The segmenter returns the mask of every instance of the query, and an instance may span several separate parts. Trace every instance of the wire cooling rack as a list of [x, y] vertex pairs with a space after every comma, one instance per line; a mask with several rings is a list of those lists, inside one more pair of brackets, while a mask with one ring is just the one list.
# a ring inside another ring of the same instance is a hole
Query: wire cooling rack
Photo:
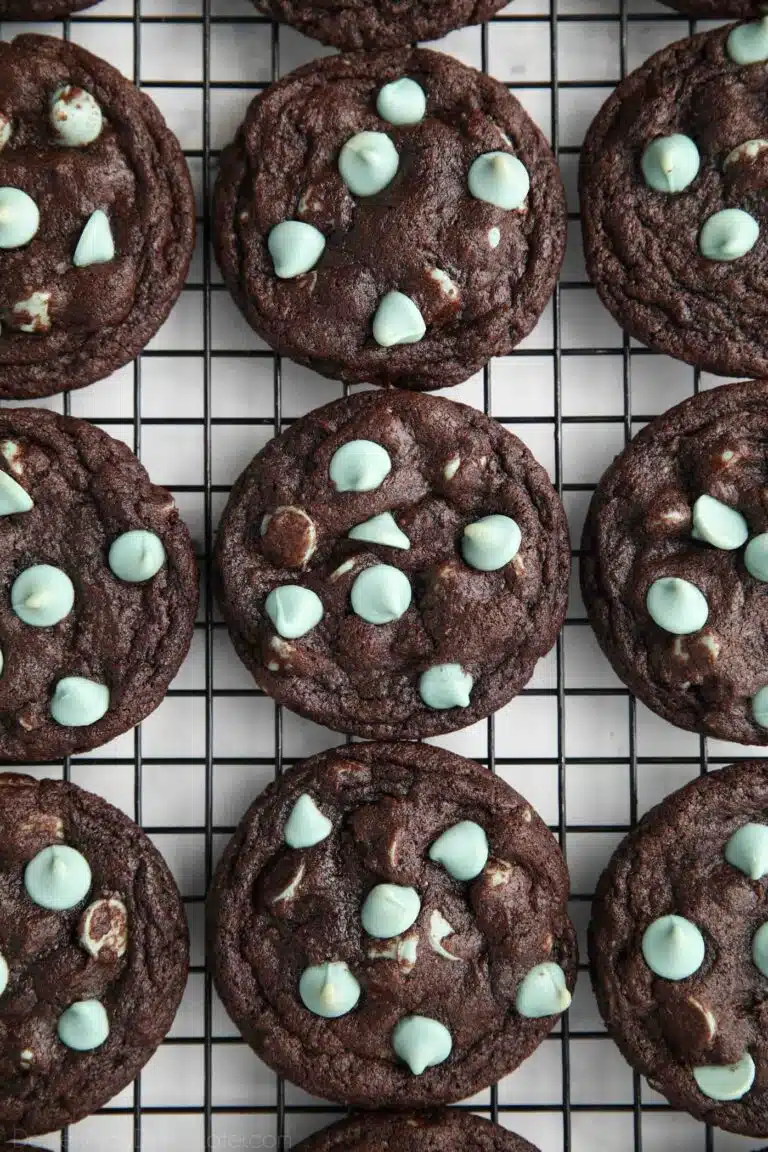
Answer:
[[[276, 1078], [242, 1042], [217, 1001], [204, 969], [203, 896], [219, 853], [251, 799], [281, 768], [344, 739], [280, 709], [256, 689], [236, 658], [212, 600], [206, 569], [216, 525], [231, 483], [258, 448], [292, 419], [341, 394], [341, 387], [274, 356], [241, 320], [221, 282], [211, 255], [209, 203], [219, 150], [231, 137], [251, 98], [274, 78], [328, 50], [256, 15], [247, 0], [106, 0], [65, 24], [2, 24], [3, 37], [34, 29], [70, 38], [108, 59], [152, 96], [183, 143], [198, 195], [199, 241], [188, 283], [176, 309], [140, 359], [100, 384], [47, 402], [47, 406], [91, 420], [125, 441], [141, 456], [153, 479], [171, 488], [197, 542], [205, 578], [192, 652], [163, 705], [139, 728], [91, 754], [33, 770], [40, 775], [61, 774], [115, 803], [142, 824], [168, 860], [185, 897], [193, 939], [191, 979], [173, 1031], [134, 1085], [93, 1118], [35, 1143], [62, 1152], [189, 1152], [199, 1149], [285, 1149], [334, 1118], [339, 1110]], [[521, 436], [544, 464], [565, 500], [575, 549], [592, 487], [612, 457], [649, 417], [716, 381], [629, 342], [598, 302], [582, 264], [576, 183], [579, 146], [589, 122], [619, 78], [660, 47], [695, 30], [691, 23], [650, 0], [515, 0], [487, 26], [451, 33], [438, 46], [505, 82], [549, 136], [560, 160], [569, 198], [569, 247], [560, 287], [535, 332], [514, 352], [446, 395], [483, 409]], [[748, 754], [750, 750], [675, 730], [631, 699], [600, 654], [587, 625], [574, 574], [569, 618], [556, 648], [539, 666], [529, 687], [494, 718], [435, 742], [487, 764], [526, 795], [559, 837], [568, 858], [582, 954], [591, 892], [614, 846], [643, 810], [697, 774]], [[526, 1136], [546, 1152], [723, 1152], [756, 1143], [713, 1131], [672, 1109], [631, 1071], [602, 1029], [584, 965], [570, 1014], [518, 1071], [467, 1105]]]

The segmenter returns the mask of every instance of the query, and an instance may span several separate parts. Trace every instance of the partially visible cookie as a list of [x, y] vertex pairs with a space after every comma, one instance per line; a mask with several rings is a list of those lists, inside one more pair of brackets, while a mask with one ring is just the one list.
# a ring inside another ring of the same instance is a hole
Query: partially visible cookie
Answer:
[[304, 34], [343, 50], [373, 50], [407, 45], [417, 41], [435, 40], [456, 29], [485, 22], [505, 5], [506, 0], [368, 0], [325, 0], [254, 0], [256, 7], [271, 17], [291, 25]]
[[69, 1125], [99, 1109], [133, 1080], [169, 1031], [187, 981], [188, 934], [181, 896], [162, 857], [146, 835], [128, 817], [97, 796], [64, 781], [34, 779], [16, 774], [0, 774], [0, 1077], [0, 1138], [44, 1133]]
[[248, 322], [277, 351], [326, 375], [346, 381], [428, 390], [459, 383], [475, 373], [494, 355], [506, 355], [532, 329], [551, 296], [563, 257], [566, 231], [565, 199], [557, 165], [543, 134], [504, 85], [448, 56], [419, 48], [324, 58], [291, 73], [253, 101], [232, 145], [223, 153], [216, 189], [215, 250], [225, 281]]
[[69, 15], [94, 5], [99, 0], [0, 0], [0, 18], [4, 20], [46, 20], [62, 19]]
[[660, 0], [666, 5], [694, 19], [746, 19], [762, 17], [763, 5], [757, 0]]
[[218, 597], [237, 651], [262, 688], [283, 704], [325, 726], [367, 737], [409, 739], [439, 734], [474, 723], [505, 705], [528, 682], [536, 663], [553, 645], [565, 614], [570, 566], [570, 547], [564, 509], [546, 473], [521, 441], [476, 409], [415, 392], [368, 392], [334, 402], [301, 418], [257, 455], [234, 486], [220, 524], [215, 555]]
[[0, 45], [0, 396], [17, 399], [46, 395], [90, 384], [134, 359], [163, 323], [184, 284], [194, 243], [195, 209], [188, 168], [182, 152], [155, 104], [111, 66], [70, 41], [25, 34]]
[[629, 1063], [675, 1106], [714, 1126], [756, 1137], [768, 1132], [768, 761], [753, 761], [731, 766], [696, 779], [652, 809], [618, 847], [599, 883], [592, 912], [589, 946], [595, 995], [606, 1025]]
[[768, 204], [764, 192], [768, 178], [768, 145], [764, 107], [768, 96], [768, 22], [764, 19], [753, 24], [719, 28], [665, 47], [625, 79], [610, 96], [589, 129], [581, 154], [581, 210], [587, 270], [602, 300], [623, 328], [647, 345], [700, 368], [728, 376], [768, 376], [768, 336], [763, 305], [765, 264], [768, 257]]
[[254, 801], [223, 855], [208, 900], [208, 939], [215, 983], [225, 1006], [245, 1038], [269, 1066], [309, 1092], [364, 1108], [418, 1108], [467, 1098], [513, 1070], [542, 1042], [569, 1004], [577, 970], [577, 945], [567, 908], [568, 874], [558, 843], [528, 803], [502, 780], [470, 761], [426, 744], [364, 744], [336, 748], [289, 770]]
[[768, 516], [768, 380], [722, 386], [692, 397], [649, 423], [630, 443], [602, 477], [590, 504], [582, 540], [581, 584], [588, 615], [599, 642], [618, 675], [647, 706], [673, 724], [706, 735], [751, 745], [768, 744]]
[[298, 1145], [295, 1152], [378, 1152], [392, 1147], [400, 1152], [457, 1152], [457, 1148], [470, 1152], [539, 1152], [532, 1144], [509, 1130], [471, 1113], [455, 1110], [441, 1110], [406, 1114], [367, 1113], [353, 1116], [321, 1131]]
[[190, 536], [168, 491], [152, 484], [140, 462], [126, 446], [91, 424], [40, 409], [3, 408], [0, 417], [0, 760], [51, 760], [100, 746], [137, 724], [159, 705], [190, 646], [198, 597], [197, 566]]

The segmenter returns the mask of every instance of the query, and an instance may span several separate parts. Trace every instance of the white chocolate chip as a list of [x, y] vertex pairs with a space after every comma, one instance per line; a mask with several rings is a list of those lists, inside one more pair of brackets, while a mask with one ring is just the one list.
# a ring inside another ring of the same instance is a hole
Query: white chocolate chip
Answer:
[[24, 1049], [20, 1054], [19, 1062], [22, 1069], [27, 1070], [31, 1067], [34, 1061], [34, 1052], [30, 1049]]
[[295, 650], [293, 646], [280, 637], [276, 635], [270, 639], [269, 646], [280, 656], [284, 658], [288, 658], [294, 654]]
[[394, 835], [387, 848], [387, 856], [392, 867], [396, 867], [397, 865], [399, 845], [399, 839], [397, 835]]
[[687, 520], [688, 516], [688, 512], [678, 509], [671, 509], [661, 514], [661, 519], [667, 523], [676, 524], [681, 523]]
[[451, 301], [457, 301], [460, 295], [458, 287], [448, 274], [442, 269], [436, 267], [428, 270], [428, 275], [438, 283], [443, 294]]
[[512, 558], [512, 566], [519, 577], [525, 573], [525, 565], [519, 552]]
[[127, 950], [128, 934], [128, 916], [126, 907], [120, 899], [112, 897], [99, 899], [88, 906], [82, 914], [78, 928], [78, 940], [83, 949], [96, 959], [104, 959], [109, 963], [123, 956]]
[[447, 936], [453, 934], [454, 930], [443, 916], [439, 910], [434, 910], [430, 916], [429, 931], [429, 939], [432, 949], [438, 954], [446, 959], [459, 962], [460, 958], [453, 955], [442, 946], [441, 941]]
[[329, 580], [332, 582], [338, 579], [354, 568], [357, 562], [356, 558], [351, 558], [343, 563], [330, 574]]
[[495, 858], [490, 858], [484, 870], [483, 874], [488, 880], [492, 888], [502, 886], [509, 883], [512, 869], [510, 864], [505, 861]]
[[751, 139], [740, 144], [731, 151], [726, 157], [723, 163], [723, 167], [726, 168], [735, 163], [741, 162], [743, 160], [750, 160], [754, 159], [762, 152], [768, 148], [768, 140], [762, 139]]
[[305, 862], [301, 861], [296, 873], [285, 889], [272, 899], [273, 904], [293, 899], [303, 879], [305, 872]]
[[266, 666], [269, 671], [276, 673], [280, 671], [280, 667], [279, 663], [273, 662], [269, 662]]
[[679, 636], [675, 638], [673, 645], [673, 654], [684, 663], [689, 661], [689, 654], [683, 646], [683, 638]]
[[525, 823], [530, 823], [532, 820], [532, 813], [530, 808], [526, 808], [521, 812], [521, 817]]
[[19, 444], [10, 440], [5, 440], [0, 445], [0, 451], [8, 464], [11, 471], [17, 475], [21, 475], [24, 471], [19, 459], [21, 451]]
[[698, 641], [707, 651], [714, 662], [718, 658], [721, 646], [720, 641], [710, 633], [705, 633], [698, 638]]
[[17, 303], [11, 309], [12, 318], [24, 321], [11, 324], [16, 330], [26, 333], [43, 333], [50, 330], [51, 324], [49, 306], [52, 293], [48, 291], [34, 291], [28, 298]]
[[711, 1011], [703, 1005], [700, 1001], [693, 997], [688, 997], [688, 1004], [703, 1017], [707, 1028], [708, 1038], [711, 1042], [714, 1039], [717, 1029], [716, 1019]]
[[410, 972], [416, 963], [419, 937], [417, 933], [409, 933], [407, 936], [380, 944], [370, 944], [367, 953], [369, 959], [395, 959], [406, 974]]
[[3, 113], [0, 113], [0, 150], [3, 149], [8, 142], [12, 132], [12, 123], [8, 116]]
[[458, 455], [453, 457], [448, 461], [443, 470], [443, 475], [446, 481], [451, 481], [460, 467], [461, 459]]

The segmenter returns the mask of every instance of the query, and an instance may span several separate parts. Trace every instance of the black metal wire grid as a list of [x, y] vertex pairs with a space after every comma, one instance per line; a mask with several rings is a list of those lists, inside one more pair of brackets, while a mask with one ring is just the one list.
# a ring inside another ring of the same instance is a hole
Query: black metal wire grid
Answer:
[[[219, 347], [213, 332], [214, 298], [225, 291], [212, 272], [210, 205], [217, 156], [212, 133], [212, 101], [221, 90], [263, 89], [267, 83], [212, 79], [212, 48], [219, 26], [259, 25], [270, 42], [272, 80], [281, 74], [281, 28], [256, 15], [217, 15], [210, 0], [203, 0], [202, 15], [150, 15], [142, 12], [142, 0], [135, 0], [132, 16], [100, 15], [98, 8], [58, 26], [68, 38], [83, 24], [131, 25], [134, 80], [144, 89], [183, 89], [202, 99], [202, 146], [186, 153], [192, 167], [200, 171], [202, 255], [201, 274], [184, 288], [202, 299], [202, 349], [147, 350], [133, 365], [131, 429], [134, 451], [141, 456], [143, 427], [193, 425], [202, 430], [202, 471], [199, 484], [171, 486], [176, 494], [202, 497], [201, 563], [203, 574], [202, 610], [196, 627], [206, 674], [202, 688], [171, 687], [169, 698], [195, 697], [204, 731], [203, 757], [146, 756], [140, 726], [133, 732], [132, 756], [99, 756], [102, 769], [131, 767], [134, 818], [163, 843], [192, 834], [204, 856], [204, 886], [184, 893], [195, 940], [191, 973], [202, 996], [202, 1013], [189, 1034], [171, 1036], [164, 1046], [193, 1046], [200, 1054], [200, 1104], [174, 1104], [145, 1099], [140, 1075], [130, 1103], [106, 1109], [99, 1116], [128, 1118], [117, 1136], [101, 1137], [98, 1126], [61, 1133], [61, 1152], [101, 1149], [163, 1152], [191, 1148], [289, 1148], [310, 1127], [322, 1127], [339, 1109], [319, 1102], [290, 1103], [280, 1078], [269, 1103], [218, 1103], [213, 1069], [219, 1051], [229, 1045], [244, 1047], [237, 1036], [217, 1033], [215, 996], [204, 967], [200, 927], [204, 897], [220, 845], [234, 829], [214, 820], [218, 764], [280, 771], [297, 759], [286, 752], [282, 709], [274, 706], [274, 757], [217, 755], [214, 741], [215, 701], [227, 697], [260, 698], [258, 689], [216, 687], [213, 649], [221, 626], [211, 597], [209, 565], [218, 510], [228, 489], [214, 480], [216, 425], [239, 424], [277, 434], [290, 420], [284, 417], [283, 365], [267, 350]], [[575, 835], [613, 844], [642, 812], [641, 771], [670, 764], [669, 757], [640, 754], [636, 703], [622, 687], [569, 687], [566, 669], [566, 639], [561, 634], [555, 652], [556, 687], [528, 688], [523, 695], [552, 698], [556, 731], [554, 755], [520, 756], [499, 754], [494, 716], [488, 719], [483, 761], [493, 770], [539, 769], [555, 771], [557, 800], [552, 827], [566, 852]], [[550, 425], [554, 442], [554, 481], [575, 523], [574, 508], [583, 503], [594, 484], [565, 480], [564, 441], [570, 425], [593, 426], [596, 447], [619, 428], [625, 441], [654, 413], [633, 412], [632, 366], [651, 352], [632, 345], [626, 336], [605, 345], [563, 345], [564, 294], [593, 292], [583, 275], [562, 280], [552, 302], [550, 346], [521, 349], [512, 356], [547, 357], [552, 366], [552, 404], [545, 415], [516, 415], [513, 390], [505, 411], [494, 391], [494, 363], [483, 372], [482, 403], [485, 412], [525, 433], [525, 425]], [[663, 1102], [642, 1092], [639, 1076], [631, 1074], [631, 1091], [613, 1102], [573, 1090], [573, 1067], [592, 1059], [595, 1041], [621, 1061], [596, 1020], [591, 1027], [572, 1026], [567, 1016], [545, 1044], [559, 1048], [559, 1084], [551, 1102], [505, 1102], [497, 1086], [473, 1108], [540, 1143], [544, 1152], [640, 1152], [667, 1147], [661, 1128], [648, 1122], [674, 1116]], [[481, 67], [489, 71], [489, 48], [496, 26], [522, 22], [548, 25], [550, 80], [510, 83], [524, 99], [527, 89], [548, 95], [552, 145], [566, 172], [574, 166], [579, 146], [563, 142], [563, 105], [581, 90], [611, 90], [616, 79], [562, 79], [561, 29], [571, 23], [589, 37], [593, 26], [611, 24], [617, 42], [619, 75], [627, 73], [631, 25], [668, 25], [670, 40], [695, 29], [673, 12], [650, 5], [654, 12], [629, 11], [630, 0], [596, 0], [596, 12], [559, 12], [559, 0], [551, 0], [548, 13], [515, 13], [515, 4], [480, 30]], [[143, 416], [142, 364], [155, 357], [172, 359], [192, 356], [202, 365], [203, 413], [197, 416]], [[215, 416], [213, 398], [215, 365], [218, 358], [272, 361], [272, 415]], [[567, 769], [610, 766], [627, 775], [627, 821], [569, 824]], [[143, 80], [142, 31], [153, 24], [201, 26], [200, 81]], [[143, 797], [160, 767], [193, 767], [204, 776], [204, 823], [151, 825], [142, 821]], [[620, 366], [621, 410], [609, 415], [564, 413], [563, 366], [570, 357], [613, 357]], [[626, 754], [572, 754], [566, 748], [569, 701], [582, 696], [594, 709], [596, 722], [608, 697], [626, 700]], [[709, 755], [706, 740], [700, 739], [697, 753], [674, 754], [675, 768], [691, 774], [732, 759], [732, 754]], [[690, 1121], [678, 1146], [688, 1152], [724, 1147], [712, 1131]], [[592, 892], [576, 889], [571, 904], [574, 919], [583, 928]], [[570, 615], [565, 634], [588, 626], [579, 606]], [[61, 771], [67, 779], [88, 763], [83, 757], [65, 761]], [[127, 423], [123, 416], [90, 417], [105, 428]], [[571, 202], [569, 220], [577, 232], [577, 205]], [[691, 372], [691, 391], [702, 387], [698, 373]], [[150, 1123], [161, 1116], [169, 1122], [161, 1130]], [[64, 396], [63, 411], [70, 412], [73, 398]], [[582, 962], [581, 989], [589, 982]]]

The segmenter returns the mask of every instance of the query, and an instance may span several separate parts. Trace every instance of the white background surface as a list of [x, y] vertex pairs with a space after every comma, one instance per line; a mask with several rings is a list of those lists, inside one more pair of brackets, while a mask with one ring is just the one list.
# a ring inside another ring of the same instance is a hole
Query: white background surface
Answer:
[[[328, 51], [285, 27], [275, 31], [243, 0], [211, 0], [208, 44], [201, 0], [107, 0], [65, 25], [2, 25], [4, 37], [26, 29], [66, 35], [111, 61], [155, 98], [188, 155], [198, 194], [200, 235], [187, 289], [138, 366], [46, 405], [94, 421], [138, 450], [153, 479], [172, 489], [203, 555], [233, 479], [281, 423], [342, 394], [340, 387], [286, 361], [279, 365], [241, 319], [211, 266], [211, 288], [204, 289], [203, 163], [214, 178], [217, 151], [230, 139], [254, 93], [279, 74]], [[211, 867], [247, 804], [282, 764], [342, 742], [343, 738], [277, 709], [256, 690], [235, 656], [205, 590], [192, 652], [163, 705], [139, 730], [65, 766], [40, 768], [39, 775], [68, 772], [73, 781], [106, 797], [142, 823], [169, 861], [188, 904], [193, 943], [193, 974], [173, 1031], [137, 1082], [100, 1114], [37, 1144], [64, 1152], [178, 1152], [195, 1149], [278, 1148], [277, 1079], [246, 1047], [207, 987], [203, 966], [202, 901]], [[692, 28], [687, 21], [650, 0], [633, 0], [622, 13], [617, 0], [561, 0], [555, 22], [547, 0], [515, 0], [486, 28], [454, 32], [438, 46], [505, 81], [557, 146], [571, 211], [569, 246], [560, 290], [538, 326], [517, 352], [447, 395], [485, 409], [522, 437], [562, 488], [575, 548], [592, 487], [631, 429], [713, 380], [671, 360], [631, 347], [586, 282], [580, 246], [576, 177], [579, 146], [590, 120], [622, 73]], [[585, 959], [584, 933], [594, 881], [632, 818], [702, 770], [748, 754], [749, 750], [679, 732], [632, 702], [597, 649], [587, 625], [574, 577], [569, 619], [556, 649], [541, 663], [528, 689], [493, 719], [436, 742], [487, 763], [494, 747], [496, 770], [528, 797], [564, 843], [572, 876], [572, 909]], [[706, 1129], [639, 1084], [603, 1030], [583, 965], [565, 1038], [560, 1027], [515, 1074], [471, 1102], [484, 1115], [497, 1105], [499, 1120], [550, 1152], [695, 1152], [754, 1148], [756, 1143]], [[334, 1109], [285, 1084], [285, 1147], [328, 1122]], [[211, 134], [203, 130], [207, 104]]]

